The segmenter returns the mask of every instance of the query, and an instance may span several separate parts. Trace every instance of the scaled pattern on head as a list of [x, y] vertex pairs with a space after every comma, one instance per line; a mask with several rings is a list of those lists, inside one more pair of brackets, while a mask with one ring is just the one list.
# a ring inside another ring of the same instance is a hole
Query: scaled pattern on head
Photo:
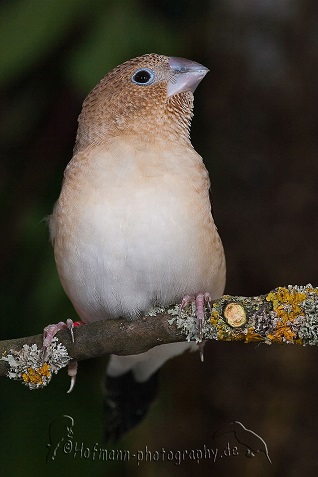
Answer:
[[182, 72], [169, 64], [170, 57], [156, 54], [146, 54], [123, 63], [109, 72], [89, 94], [83, 104], [83, 108], [79, 118], [79, 124], [75, 148], [76, 153], [91, 145], [97, 145], [119, 134], [128, 134], [141, 135], [144, 139], [146, 131], [148, 136], [155, 140], [158, 136], [173, 140], [177, 138], [189, 143], [189, 133], [192, 115], [193, 103], [193, 95], [191, 91], [183, 91], [175, 95], [168, 96], [168, 83], [173, 84]]

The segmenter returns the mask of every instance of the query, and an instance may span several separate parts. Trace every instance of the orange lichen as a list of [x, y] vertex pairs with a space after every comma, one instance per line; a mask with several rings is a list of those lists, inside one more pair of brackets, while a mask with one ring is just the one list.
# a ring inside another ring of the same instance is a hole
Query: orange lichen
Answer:
[[215, 327], [217, 334], [217, 339], [221, 340], [222, 341], [231, 340], [233, 337], [233, 335], [226, 323], [223, 321], [222, 317], [219, 313], [214, 307], [211, 312], [210, 319], [210, 321], [211, 325]]
[[247, 329], [247, 333], [245, 335], [245, 343], [253, 342], [258, 341], [264, 341], [264, 338], [258, 333], [256, 333], [254, 327], [251, 327]]
[[294, 341], [297, 337], [296, 333], [290, 327], [291, 323], [297, 318], [304, 315], [301, 305], [306, 298], [306, 293], [298, 291], [294, 289], [280, 287], [276, 290], [271, 292], [266, 296], [266, 300], [272, 302], [274, 311], [279, 319], [273, 332], [267, 335], [267, 338], [273, 342]]
[[214, 309], [212, 309], [210, 317], [210, 322], [213, 326], [217, 326], [218, 322], [219, 322], [220, 316], [218, 312]]
[[289, 290], [288, 288], [280, 287], [276, 290], [278, 291], [273, 291], [268, 294], [266, 298], [267, 301], [271, 301], [273, 304], [273, 309], [282, 320], [284, 322], [287, 320], [292, 321], [300, 315], [304, 315], [300, 305], [306, 298], [306, 293], [297, 291], [293, 289]]
[[245, 332], [239, 332], [241, 333], [235, 335], [233, 338], [234, 341], [241, 341], [247, 343], [264, 341], [264, 337], [262, 337], [259, 333], [255, 332], [254, 326], [250, 326], [252, 327], [247, 328]]
[[272, 342], [282, 343], [283, 341], [287, 341], [291, 342], [295, 340], [296, 336], [295, 332], [294, 332], [287, 326], [278, 326], [276, 330], [274, 330], [274, 332], [267, 335], [267, 338]]
[[22, 376], [23, 381], [27, 383], [38, 384], [43, 384], [43, 377], [48, 378], [51, 376], [50, 367], [47, 363], [45, 363], [40, 367], [35, 369], [31, 367], [28, 368], [26, 373], [23, 373]]

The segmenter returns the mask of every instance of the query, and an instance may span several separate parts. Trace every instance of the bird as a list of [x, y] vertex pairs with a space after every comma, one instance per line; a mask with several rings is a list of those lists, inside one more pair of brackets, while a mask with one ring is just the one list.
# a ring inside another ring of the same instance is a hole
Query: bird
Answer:
[[[210, 179], [202, 158], [195, 150], [190, 140], [190, 129], [193, 112], [193, 92], [209, 70], [197, 62], [177, 57], [150, 53], [126, 61], [109, 72], [86, 97], [78, 121], [78, 127], [73, 155], [65, 170], [61, 191], [49, 221], [50, 231], [58, 274], [62, 285], [81, 320], [85, 323], [110, 319], [133, 320], [144, 315], [152, 307], [179, 303], [183, 306], [190, 301], [196, 301], [198, 318], [202, 328], [202, 313], [205, 301], [221, 297], [224, 291], [226, 270], [223, 246], [212, 216], [210, 198]], [[106, 372], [106, 398], [105, 402], [106, 438], [116, 440], [142, 420], [157, 393], [159, 368], [171, 357], [197, 348], [195, 343], [184, 342], [160, 345], [138, 355], [128, 356], [111, 355]]]

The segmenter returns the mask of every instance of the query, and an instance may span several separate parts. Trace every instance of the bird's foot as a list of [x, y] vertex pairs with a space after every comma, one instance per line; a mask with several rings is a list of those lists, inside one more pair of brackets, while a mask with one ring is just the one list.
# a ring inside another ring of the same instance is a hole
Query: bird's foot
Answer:
[[204, 359], [203, 350], [205, 343], [203, 339], [203, 334], [204, 312], [204, 306], [207, 305], [210, 311], [211, 296], [210, 293], [199, 293], [194, 295], [187, 295], [183, 297], [180, 307], [180, 315], [183, 308], [189, 304], [192, 304], [193, 308], [194, 308], [198, 326], [199, 338], [199, 343], [198, 343], [201, 361], [203, 362]]
[[[70, 319], [67, 319], [66, 323], [64, 322], [60, 322], [56, 324], [51, 324], [45, 327], [43, 331], [43, 352], [42, 359], [44, 363], [47, 358], [48, 349], [51, 344], [54, 337], [59, 331], [67, 329], [70, 331], [72, 341], [74, 344], [74, 327], [84, 324], [81, 322], [74, 322]], [[68, 363], [68, 375], [70, 376], [71, 380], [70, 386], [67, 392], [70, 393], [73, 389], [75, 385], [77, 372], [77, 368], [78, 366], [77, 361], [73, 360]]]

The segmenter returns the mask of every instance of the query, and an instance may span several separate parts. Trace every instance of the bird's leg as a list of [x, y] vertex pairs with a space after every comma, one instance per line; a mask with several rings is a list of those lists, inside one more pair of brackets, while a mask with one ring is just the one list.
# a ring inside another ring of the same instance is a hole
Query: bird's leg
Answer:
[[[47, 359], [48, 349], [51, 344], [54, 337], [59, 331], [67, 329], [70, 331], [72, 341], [74, 344], [74, 333], [73, 331], [74, 327], [84, 324], [81, 322], [74, 322], [70, 319], [67, 319], [66, 323], [62, 321], [56, 324], [51, 324], [45, 327], [43, 331], [43, 344], [42, 359], [44, 363]], [[73, 360], [68, 363], [68, 374], [71, 378], [71, 382], [69, 390], [66, 392], [70, 393], [73, 389], [75, 385], [77, 372], [77, 361]]]
[[195, 308], [195, 313], [197, 320], [199, 336], [199, 341], [198, 343], [201, 361], [203, 362], [204, 358], [203, 354], [203, 350], [205, 342], [202, 338], [202, 334], [204, 319], [204, 306], [207, 305], [210, 311], [211, 294], [207, 293], [199, 293], [194, 295], [187, 295], [183, 297], [180, 308], [180, 313], [185, 306], [191, 303]]

